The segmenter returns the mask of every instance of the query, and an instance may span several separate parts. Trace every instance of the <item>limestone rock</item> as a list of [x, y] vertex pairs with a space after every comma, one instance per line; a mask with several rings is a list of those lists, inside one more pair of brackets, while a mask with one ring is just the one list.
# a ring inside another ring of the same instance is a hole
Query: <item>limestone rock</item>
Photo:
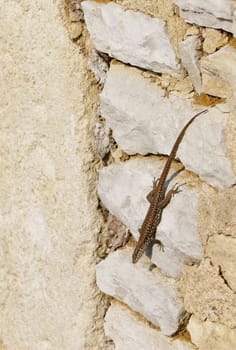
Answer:
[[[149, 205], [146, 196], [151, 190], [153, 178], [158, 177], [164, 165], [163, 161], [154, 158], [152, 159], [136, 159], [130, 160], [124, 163], [110, 165], [100, 171], [98, 191], [102, 201], [109, 211], [127, 225], [137, 240], [139, 236], [138, 229], [141, 225]], [[173, 277], [178, 277], [181, 273], [184, 261], [199, 261], [202, 256], [201, 242], [200, 242], [197, 231], [197, 214], [198, 198], [197, 194], [184, 185], [183, 191], [177, 194], [163, 212], [162, 219], [157, 230], [157, 236], [163, 243], [165, 247], [164, 252], [160, 252], [159, 247], [154, 245], [151, 260], [166, 274]], [[173, 178], [169, 188], [177, 181]], [[178, 182], [183, 184], [184, 180], [178, 178]], [[174, 174], [172, 170], [170, 177]]]
[[96, 79], [99, 83], [104, 84], [108, 70], [108, 64], [99, 54], [96, 50], [92, 50], [88, 62], [88, 67], [94, 74]]
[[208, 94], [219, 97], [231, 99], [231, 100], [235, 99], [236, 93], [236, 74], [235, 70], [236, 62], [236, 49], [230, 46], [225, 46], [216, 52], [201, 59], [200, 63], [202, 75], [203, 91]]
[[222, 276], [219, 266], [213, 264], [210, 259], [206, 259], [201, 262], [200, 266], [189, 267], [185, 267], [185, 272], [181, 280], [182, 289], [182, 293], [184, 296], [184, 302], [186, 310], [196, 316], [201, 321], [207, 320], [213, 322], [221, 323], [231, 328], [236, 328], [236, 294], [225, 282], [224, 276]]
[[211, 28], [206, 28], [203, 33], [204, 40], [203, 45], [203, 51], [209, 54], [211, 54], [215, 52], [216, 50], [217, 49], [225, 45], [228, 41], [228, 37], [226, 33], [222, 33], [221, 31]]
[[98, 88], [93, 88], [92, 81], [87, 73], [85, 57], [70, 39], [66, 27], [67, 20], [63, 10], [70, 2], [37, 0], [33, 1], [1, 1], [0, 22], [0, 59], [1, 63], [0, 96], [0, 156], [1, 160], [0, 181], [0, 224], [1, 228], [0, 247], [0, 350], [55, 350], [90, 349], [97, 350], [106, 349], [105, 340], [102, 331], [105, 301], [95, 284], [94, 277], [96, 259], [97, 236], [103, 223], [98, 211], [95, 186], [96, 174], [93, 163], [95, 156], [91, 146], [93, 139], [91, 128], [95, 118], [94, 105], [96, 105]]
[[95, 143], [96, 147], [98, 153], [101, 158], [104, 158], [107, 153], [109, 152], [110, 148], [109, 132], [110, 132], [109, 128], [105, 127], [102, 123], [97, 122], [94, 126], [93, 131], [95, 139]]
[[[120, 147], [128, 154], [143, 154], [154, 153], [169, 154], [170, 151], [180, 131], [192, 115], [196, 112], [191, 105], [191, 101], [172, 94], [168, 98], [164, 96], [164, 91], [156, 84], [143, 76], [139, 69], [127, 67], [121, 64], [115, 64], [110, 67], [101, 97], [101, 113], [106, 119], [107, 125], [112, 129], [114, 138]], [[225, 188], [230, 186], [235, 183], [235, 176], [233, 172], [231, 162], [227, 157], [225, 150], [225, 146], [224, 131], [227, 119], [226, 114], [222, 112], [217, 108], [211, 108], [208, 113], [203, 116], [196, 119], [187, 131], [177, 153], [177, 156], [185, 166], [185, 167], [199, 175], [202, 179], [214, 186], [221, 188]]]
[[236, 240], [235, 238], [223, 235], [215, 235], [209, 239], [206, 249], [206, 253], [211, 259], [214, 265], [220, 266], [221, 272], [228, 284], [236, 293], [236, 280], [235, 271], [236, 263], [235, 259], [236, 253]]
[[116, 302], [113, 302], [107, 312], [105, 319], [105, 330], [106, 336], [110, 338], [114, 341], [116, 350], [149, 350], [153, 349], [166, 350], [195, 350], [194, 346], [181, 339], [177, 339], [173, 340], [165, 336], [158, 330], [150, 327], [147, 323], [123, 305]]
[[192, 341], [198, 346], [199, 350], [234, 350], [236, 343], [236, 329], [231, 329], [222, 324], [210, 322], [211, 321], [200, 322], [196, 317], [192, 316], [189, 322], [188, 326], [188, 330], [190, 333]]
[[180, 14], [186, 21], [190, 23], [194, 23], [201, 26], [222, 29], [229, 32], [233, 33], [233, 10], [235, 6], [235, 0], [207, 0], [209, 1], [201, 0], [176, 0], [174, 1], [180, 8]]
[[185, 313], [182, 303], [177, 296], [177, 294], [173, 280], [165, 278], [155, 270], [151, 272], [148, 269], [148, 264], [142, 264], [140, 263], [135, 265], [131, 263], [131, 258], [132, 250], [127, 247], [111, 254], [104, 260], [97, 265], [96, 270], [96, 275], [98, 287], [105, 293], [125, 303], [132, 309], [142, 314], [148, 320], [160, 328], [163, 333], [169, 336], [176, 332], [183, 320]]
[[201, 75], [199, 65], [199, 57], [198, 50], [200, 45], [199, 37], [197, 36], [190, 36], [180, 43], [179, 47], [179, 51], [181, 58], [183, 64], [189, 75], [194, 86], [196, 90], [199, 94], [202, 92]]
[[72, 22], [69, 27], [68, 32], [69, 30], [70, 38], [73, 40], [77, 40], [80, 36], [82, 32], [82, 26], [80, 22]]
[[234, 9], [233, 12], [233, 34], [235, 38], [236, 36], [236, 9]]
[[129, 10], [125, 12], [120, 5], [113, 3], [103, 3], [89, 0], [81, 2], [84, 13], [86, 23], [92, 39], [97, 50], [104, 52], [117, 59], [130, 64], [151, 70], [155, 72], [161, 72], [170, 74], [179, 77], [181, 76], [179, 66], [172, 46], [166, 31], [166, 26], [165, 22], [159, 19], [148, 16], [142, 13]]

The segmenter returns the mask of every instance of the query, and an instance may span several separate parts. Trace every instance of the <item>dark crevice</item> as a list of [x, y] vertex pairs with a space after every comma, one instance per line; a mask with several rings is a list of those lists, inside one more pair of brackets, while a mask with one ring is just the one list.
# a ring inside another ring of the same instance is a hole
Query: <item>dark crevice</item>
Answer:
[[220, 265], [218, 265], [219, 271], [219, 275], [222, 279], [223, 280], [225, 285], [232, 291], [234, 292], [230, 285], [229, 284], [224, 275], [222, 269]]

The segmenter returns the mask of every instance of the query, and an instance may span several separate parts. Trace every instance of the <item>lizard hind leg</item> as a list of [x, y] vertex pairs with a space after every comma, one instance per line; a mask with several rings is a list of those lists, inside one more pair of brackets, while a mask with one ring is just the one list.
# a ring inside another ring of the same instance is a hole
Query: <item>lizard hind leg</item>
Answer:
[[154, 244], [152, 245], [157, 244], [159, 247], [160, 251], [164, 252], [164, 244], [158, 239], [153, 239], [152, 243]]

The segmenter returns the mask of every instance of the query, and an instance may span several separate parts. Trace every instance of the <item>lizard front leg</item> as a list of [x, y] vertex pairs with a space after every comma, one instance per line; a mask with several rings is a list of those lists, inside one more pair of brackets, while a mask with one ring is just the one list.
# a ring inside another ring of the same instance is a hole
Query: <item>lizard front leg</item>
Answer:
[[154, 197], [154, 196], [156, 193], [156, 189], [159, 179], [160, 178], [156, 178], [154, 177], [153, 181], [152, 190], [147, 194], [146, 198], [150, 204], [151, 202], [152, 204], [152, 201]]
[[184, 183], [179, 185], [176, 183], [167, 193], [164, 199], [159, 202], [158, 204], [159, 208], [163, 209], [164, 208], [168, 205], [172, 197], [176, 194], [182, 191], [181, 189], [180, 191], [180, 187], [186, 184]]

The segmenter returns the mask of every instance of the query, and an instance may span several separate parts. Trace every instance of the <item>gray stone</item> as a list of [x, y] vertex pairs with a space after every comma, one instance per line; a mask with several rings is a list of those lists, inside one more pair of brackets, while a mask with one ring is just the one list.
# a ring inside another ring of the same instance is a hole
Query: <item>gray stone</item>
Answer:
[[[101, 97], [101, 113], [106, 118], [107, 126], [112, 129], [114, 138], [120, 147], [128, 154], [144, 154], [154, 153], [169, 154], [179, 132], [186, 123], [197, 111], [192, 108], [191, 101], [172, 94], [168, 98], [164, 96], [164, 91], [155, 83], [144, 77], [141, 71], [135, 68], [127, 67], [121, 64], [115, 64], [110, 67]], [[222, 111], [222, 105], [218, 108], [216, 107], [209, 109], [208, 113], [196, 119], [187, 131], [177, 153], [177, 156], [185, 166], [188, 169], [194, 172], [210, 184], [221, 189], [229, 187], [235, 183], [235, 176], [232, 169], [232, 164], [225, 151], [225, 143], [224, 132], [227, 120], [227, 114]], [[230, 59], [234, 62], [234, 58]]]
[[233, 25], [233, 13], [235, 6], [235, 0], [207, 0], [209, 1], [201, 0], [176, 0], [174, 1], [180, 8], [180, 14], [186, 21], [190, 23], [194, 23], [198, 25], [206, 27], [210, 27], [220, 29], [233, 33], [234, 32]]
[[225, 46], [216, 52], [201, 59], [200, 64], [202, 76], [203, 91], [208, 94], [228, 99], [228, 101], [232, 101], [232, 104], [235, 108], [236, 88], [236, 74], [235, 70], [236, 62], [236, 49], [230, 46]]
[[94, 74], [96, 79], [99, 83], [104, 84], [108, 70], [108, 64], [99, 54], [96, 50], [92, 50], [91, 54], [88, 61], [88, 67]]
[[102, 3], [94, 1], [83, 1], [81, 5], [83, 9], [86, 23], [92, 39], [97, 50], [104, 52], [117, 59], [130, 64], [151, 70], [155, 72], [161, 72], [168, 73], [177, 77], [181, 77], [179, 65], [174, 51], [166, 31], [166, 26], [165, 22], [159, 19], [148, 16], [142, 13], [129, 10], [125, 12], [120, 5], [113, 3]]
[[165, 350], [195, 350], [193, 346], [182, 339], [175, 339], [173, 340], [165, 336], [159, 331], [149, 326], [148, 323], [143, 320], [123, 305], [117, 302], [113, 302], [108, 310], [106, 314], [104, 327], [106, 336], [110, 338], [114, 341], [116, 350], [150, 350], [154, 349]]
[[[147, 193], [151, 190], [153, 178], [159, 176], [165, 162], [152, 158], [154, 159], [138, 159], [130, 160], [124, 163], [110, 165], [100, 171], [98, 191], [102, 201], [112, 214], [119, 218], [130, 230], [137, 240], [139, 236], [138, 229], [141, 225], [147, 211], [149, 204], [146, 198]], [[157, 236], [163, 243], [165, 247], [164, 252], [161, 252], [158, 247], [154, 245], [151, 258], [154, 263], [166, 274], [173, 277], [178, 277], [181, 273], [184, 261], [199, 261], [202, 256], [201, 242], [200, 242], [197, 231], [197, 215], [198, 197], [195, 191], [190, 190], [187, 186], [183, 186], [182, 191], [175, 196], [163, 212], [162, 219], [157, 230]], [[173, 179], [169, 187], [176, 183], [177, 179]], [[178, 178], [178, 182], [183, 184], [184, 180]], [[171, 171], [171, 177], [175, 172]]]
[[195, 88], [199, 95], [202, 91], [201, 74], [199, 64], [199, 52], [198, 50], [200, 46], [200, 41], [198, 36], [190, 36], [180, 43], [179, 47], [179, 51], [183, 65], [187, 71]]
[[185, 313], [182, 303], [177, 296], [177, 291], [173, 280], [165, 278], [155, 270], [151, 272], [148, 269], [148, 264], [140, 263], [135, 265], [131, 263], [131, 258], [132, 250], [127, 247], [110, 254], [104, 261], [98, 264], [96, 268], [96, 275], [98, 287], [105, 293], [125, 303], [132, 309], [142, 314], [148, 320], [160, 328], [163, 333], [169, 336], [175, 333], [178, 329], [183, 320]]

